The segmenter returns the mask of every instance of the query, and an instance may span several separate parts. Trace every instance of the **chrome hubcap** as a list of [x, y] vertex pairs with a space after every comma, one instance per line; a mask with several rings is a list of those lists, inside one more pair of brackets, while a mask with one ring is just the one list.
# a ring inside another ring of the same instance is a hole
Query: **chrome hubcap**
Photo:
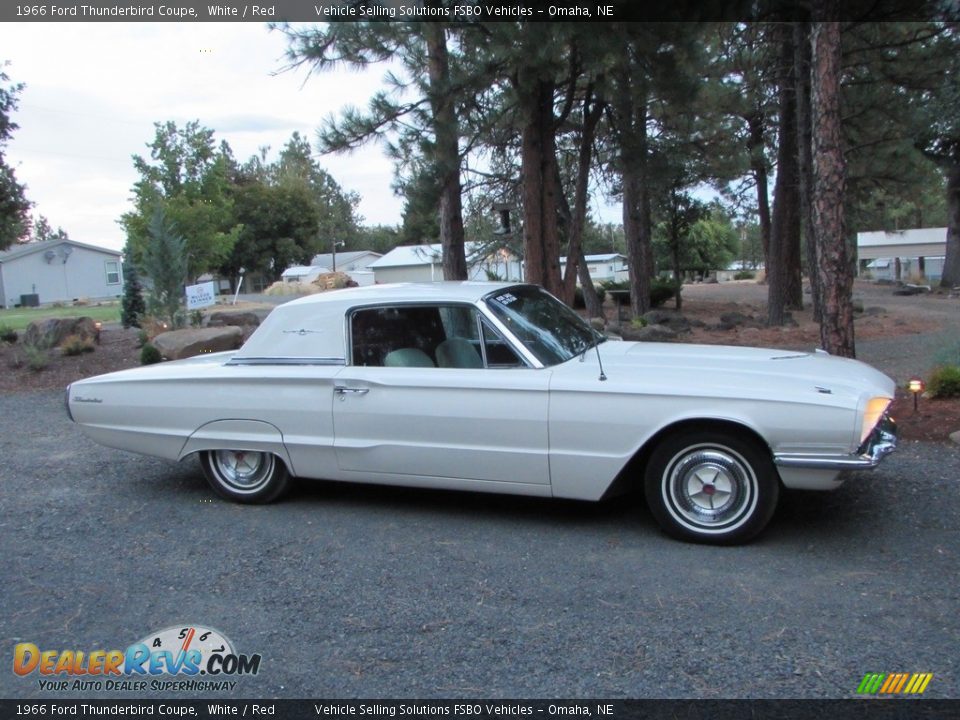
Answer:
[[220, 450], [214, 454], [213, 463], [219, 477], [235, 491], [252, 493], [263, 487], [269, 480], [272, 474], [274, 460], [272, 455], [262, 452], [248, 451]]
[[749, 467], [737, 454], [725, 449], [711, 447], [688, 449], [676, 457], [667, 469], [665, 489], [671, 508], [685, 521], [701, 527], [712, 527], [730, 525], [743, 518], [755, 500], [755, 478]]

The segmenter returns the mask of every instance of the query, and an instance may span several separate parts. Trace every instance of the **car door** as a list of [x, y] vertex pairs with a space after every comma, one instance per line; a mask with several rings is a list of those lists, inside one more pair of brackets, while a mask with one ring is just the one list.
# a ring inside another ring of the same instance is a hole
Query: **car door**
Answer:
[[489, 324], [484, 324], [475, 308], [468, 305], [408, 305], [359, 309], [350, 316], [351, 362], [335, 377], [333, 410], [336, 456], [340, 471], [543, 485], [549, 484], [548, 445], [548, 400], [549, 370], [528, 367]]

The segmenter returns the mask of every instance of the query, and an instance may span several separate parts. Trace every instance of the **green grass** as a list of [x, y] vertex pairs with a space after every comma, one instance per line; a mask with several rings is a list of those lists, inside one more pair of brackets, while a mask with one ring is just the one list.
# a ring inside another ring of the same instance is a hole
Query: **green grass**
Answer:
[[0, 326], [5, 326], [17, 330], [24, 330], [32, 321], [53, 318], [81, 317], [85, 316], [90, 317], [96, 321], [107, 322], [120, 322], [120, 303], [111, 305], [66, 307], [49, 307], [4, 309], [0, 310]]

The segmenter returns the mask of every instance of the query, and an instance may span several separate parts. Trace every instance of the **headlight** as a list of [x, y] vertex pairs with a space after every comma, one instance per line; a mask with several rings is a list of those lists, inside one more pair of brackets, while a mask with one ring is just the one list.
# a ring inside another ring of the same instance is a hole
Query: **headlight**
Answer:
[[867, 403], [864, 412], [862, 423], [860, 443], [864, 442], [876, 426], [891, 402], [891, 398], [881, 397], [876, 397], [870, 399]]

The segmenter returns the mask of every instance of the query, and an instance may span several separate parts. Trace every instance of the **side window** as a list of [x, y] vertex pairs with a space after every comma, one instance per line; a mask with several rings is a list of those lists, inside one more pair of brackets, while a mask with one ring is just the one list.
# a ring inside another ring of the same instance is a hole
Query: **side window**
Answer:
[[106, 279], [106, 284], [111, 285], [120, 284], [120, 274], [119, 263], [115, 261], [105, 261]]
[[365, 366], [389, 366], [428, 367], [437, 365], [436, 348], [446, 338], [438, 307], [412, 306], [398, 306], [356, 310], [351, 316], [352, 365]]
[[525, 367], [524, 363], [496, 329], [480, 316], [476, 308], [466, 305], [446, 305], [442, 306], [402, 306], [367, 308], [354, 311], [350, 317], [352, 364], [356, 366], [387, 367], [430, 367], [463, 369]]
[[487, 367], [494, 368], [504, 368], [525, 367], [526, 363], [518, 356], [512, 347], [503, 337], [485, 318], [481, 318], [482, 340]]

